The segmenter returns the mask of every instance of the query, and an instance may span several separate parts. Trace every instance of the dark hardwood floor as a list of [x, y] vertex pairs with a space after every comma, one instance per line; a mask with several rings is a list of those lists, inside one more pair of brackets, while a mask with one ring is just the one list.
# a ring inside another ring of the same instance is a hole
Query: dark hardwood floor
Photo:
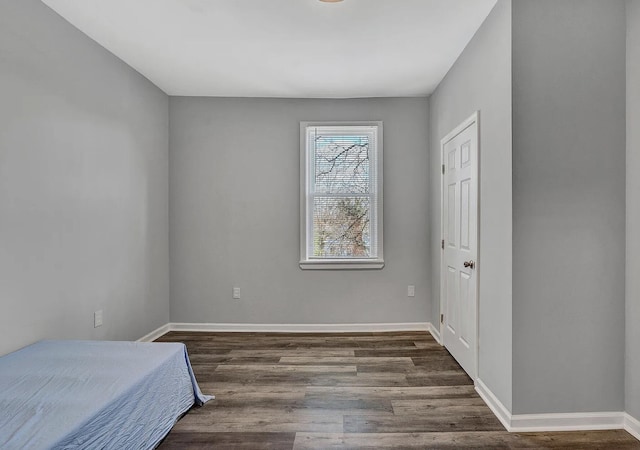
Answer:
[[294, 334], [170, 332], [157, 341], [185, 342], [201, 390], [217, 397], [202, 407], [194, 407], [177, 423], [159, 448], [163, 450], [178, 449], [317, 449], [340, 448], [379, 449], [386, 448], [485, 449], [640, 449], [640, 443], [623, 430], [584, 432], [541, 433], [508, 433], [474, 390], [472, 382], [446, 350], [427, 333]]

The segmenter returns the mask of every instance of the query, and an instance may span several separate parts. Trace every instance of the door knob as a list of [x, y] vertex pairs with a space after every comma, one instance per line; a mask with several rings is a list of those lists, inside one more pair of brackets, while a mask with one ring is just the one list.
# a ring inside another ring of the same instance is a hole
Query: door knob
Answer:
[[473, 261], [465, 261], [463, 264], [465, 268], [469, 268], [474, 269], [475, 267], [475, 262]]

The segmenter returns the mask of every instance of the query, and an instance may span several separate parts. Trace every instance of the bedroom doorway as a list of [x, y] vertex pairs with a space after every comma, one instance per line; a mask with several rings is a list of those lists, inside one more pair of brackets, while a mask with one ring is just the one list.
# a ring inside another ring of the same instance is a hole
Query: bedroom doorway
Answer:
[[440, 331], [443, 344], [474, 381], [477, 377], [478, 335], [478, 219], [479, 213], [478, 190], [478, 128], [479, 113], [476, 112], [441, 140], [442, 174], [442, 227]]

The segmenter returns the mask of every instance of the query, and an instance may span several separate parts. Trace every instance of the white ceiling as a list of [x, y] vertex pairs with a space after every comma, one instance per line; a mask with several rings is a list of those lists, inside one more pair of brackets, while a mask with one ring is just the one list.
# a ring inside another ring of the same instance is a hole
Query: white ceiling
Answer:
[[497, 0], [345, 0], [341, 3], [324, 3], [317, 0], [41, 0], [64, 18], [149, 79], [170, 95], [200, 96], [334, 98], [409, 96], [425, 96], [432, 93], [493, 7]]

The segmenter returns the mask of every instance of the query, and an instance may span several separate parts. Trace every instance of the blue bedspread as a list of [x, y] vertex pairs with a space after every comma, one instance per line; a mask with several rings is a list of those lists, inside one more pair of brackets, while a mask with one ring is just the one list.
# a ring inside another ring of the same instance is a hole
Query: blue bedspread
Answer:
[[178, 418], [194, 404], [201, 405], [212, 397], [201, 394], [193, 373], [184, 344], [174, 343], [109, 342], [101, 341], [42, 341], [0, 358], [0, 449], [150, 449], [155, 447], [170, 430]]

